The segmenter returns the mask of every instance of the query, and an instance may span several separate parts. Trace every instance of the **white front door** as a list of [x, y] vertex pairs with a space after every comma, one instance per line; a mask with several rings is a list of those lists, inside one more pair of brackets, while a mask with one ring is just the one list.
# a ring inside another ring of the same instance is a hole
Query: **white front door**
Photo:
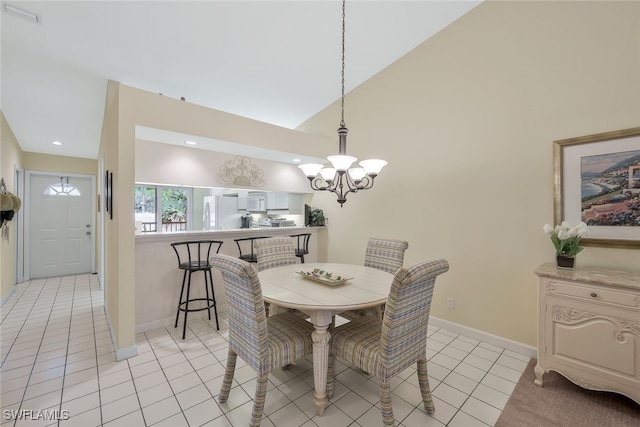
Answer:
[[29, 216], [27, 223], [29, 236], [29, 274], [31, 279], [86, 273], [92, 272], [94, 248], [92, 211], [94, 183], [91, 177], [30, 174], [29, 205]]

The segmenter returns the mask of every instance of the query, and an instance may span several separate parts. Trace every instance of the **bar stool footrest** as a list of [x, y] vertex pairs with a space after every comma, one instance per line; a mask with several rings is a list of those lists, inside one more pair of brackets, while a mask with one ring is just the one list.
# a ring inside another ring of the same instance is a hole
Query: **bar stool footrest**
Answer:
[[[196, 299], [191, 299], [188, 301], [181, 302], [178, 306], [178, 310], [185, 312], [194, 312], [206, 310], [217, 307], [216, 306], [216, 301], [211, 298], [194, 298]], [[187, 304], [187, 302], [190, 304], [196, 301], [208, 301], [209, 305], [206, 306], [201, 308], [191, 308], [191, 307], [187, 309], [183, 307]]]

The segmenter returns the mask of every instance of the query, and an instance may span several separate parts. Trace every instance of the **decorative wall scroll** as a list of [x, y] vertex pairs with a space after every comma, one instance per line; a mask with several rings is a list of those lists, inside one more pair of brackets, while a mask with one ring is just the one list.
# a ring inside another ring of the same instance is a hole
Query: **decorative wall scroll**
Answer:
[[264, 177], [264, 170], [253, 163], [251, 161], [248, 157], [242, 156], [237, 156], [232, 160], [226, 161], [220, 168], [220, 172], [216, 177], [219, 183], [231, 184], [242, 187], [261, 187], [266, 184], [266, 180]]

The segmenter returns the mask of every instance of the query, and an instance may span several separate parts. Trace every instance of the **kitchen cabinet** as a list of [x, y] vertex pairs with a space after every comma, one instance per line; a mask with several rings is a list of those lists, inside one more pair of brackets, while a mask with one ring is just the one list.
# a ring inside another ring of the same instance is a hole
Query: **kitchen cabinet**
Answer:
[[239, 190], [237, 194], [238, 194], [238, 210], [246, 210], [247, 208], [247, 203], [248, 191], [244, 190]]
[[539, 305], [538, 358], [535, 370], [535, 384], [543, 387], [543, 375], [550, 370], [556, 371], [583, 388], [621, 393], [640, 403], [640, 328], [640, 273], [594, 268], [579, 268], [572, 270], [557, 269], [553, 263], [544, 263], [535, 271], [539, 279], [538, 293]]
[[289, 193], [273, 192], [266, 192], [266, 206], [267, 210], [287, 210], [289, 207]]
[[303, 203], [302, 194], [298, 194], [288, 193], [288, 204], [289, 214], [294, 215], [302, 215], [304, 210], [303, 207]]

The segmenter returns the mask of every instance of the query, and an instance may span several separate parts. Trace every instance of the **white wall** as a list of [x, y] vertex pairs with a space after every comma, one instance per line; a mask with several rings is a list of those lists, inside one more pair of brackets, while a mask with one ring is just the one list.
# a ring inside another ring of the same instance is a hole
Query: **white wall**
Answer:
[[[135, 178], [137, 182], [145, 182], [176, 185], [233, 188], [247, 188], [227, 182], [219, 178], [221, 167], [226, 163], [235, 159], [235, 155], [141, 140], [136, 140]], [[301, 193], [310, 192], [309, 185], [301, 171], [296, 165], [253, 158], [250, 158], [251, 163], [263, 171], [265, 183], [261, 186], [252, 187], [255, 189]]]

